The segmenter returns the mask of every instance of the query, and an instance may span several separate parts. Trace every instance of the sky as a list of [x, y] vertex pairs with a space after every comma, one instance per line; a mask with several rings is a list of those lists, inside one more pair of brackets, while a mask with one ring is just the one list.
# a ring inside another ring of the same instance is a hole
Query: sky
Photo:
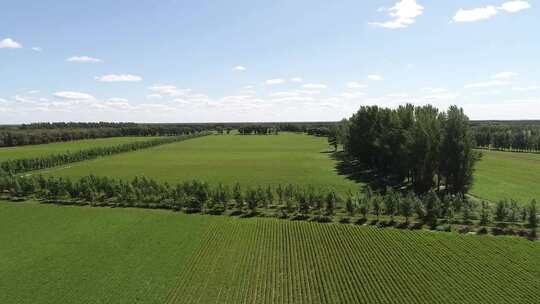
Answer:
[[349, 117], [363, 105], [394, 107], [405, 103], [434, 105], [442, 109], [454, 104], [463, 107], [471, 119], [540, 119], [540, 3], [535, 1], [467, 0], [438, 1], [434, 0], [323, 1], [309, 0], [150, 1], [104, 0], [83, 1], [51, 0], [5, 0], [0, 5], [0, 124], [56, 121], [210, 122], [283, 121], [332, 121]]

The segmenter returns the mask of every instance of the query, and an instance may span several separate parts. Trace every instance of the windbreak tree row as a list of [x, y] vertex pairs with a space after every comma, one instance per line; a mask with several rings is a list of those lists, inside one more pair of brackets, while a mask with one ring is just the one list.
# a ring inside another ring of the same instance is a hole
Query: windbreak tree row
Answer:
[[[537, 216], [536, 202], [532, 201], [528, 206], [522, 207], [518, 204], [502, 202], [492, 206], [484, 202], [480, 204], [461, 195], [453, 195], [447, 194], [441, 197], [432, 191], [420, 196], [411, 192], [404, 196], [390, 188], [384, 193], [375, 193], [368, 187], [365, 192], [354, 195], [341, 196], [331, 189], [319, 190], [314, 187], [288, 185], [245, 187], [238, 183], [231, 187], [222, 184], [212, 186], [205, 182], [193, 181], [175, 184], [161, 183], [145, 177], [137, 177], [130, 181], [104, 177], [88, 176], [76, 180], [55, 177], [2, 175], [0, 179], [0, 192], [3, 196], [18, 197], [35, 197], [49, 203], [60, 204], [168, 209], [193, 213], [202, 212], [217, 215], [223, 214], [229, 210], [230, 215], [253, 216], [276, 216], [280, 218], [295, 220], [310, 220], [320, 222], [332, 222], [335, 215], [341, 216], [340, 222], [344, 223], [369, 224], [384, 227], [419, 229], [424, 225], [435, 230], [450, 231], [454, 224], [466, 225], [459, 232], [469, 232], [469, 226], [474, 225], [484, 226], [495, 224], [491, 231], [495, 234], [521, 235], [536, 238]], [[526, 235], [523, 229], [516, 233], [511, 227], [523, 227], [523, 222], [530, 231]], [[401, 217], [405, 221], [398, 223], [396, 217]], [[417, 222], [410, 222], [414, 217]], [[382, 216], [389, 220], [381, 220]]]
[[104, 138], [131, 136], [176, 136], [196, 133], [205, 130], [205, 128], [192, 126], [159, 124], [153, 125], [142, 125], [126, 123], [125, 124], [105, 123], [98, 123], [94, 124], [84, 123], [61, 123], [47, 124], [37, 124], [25, 125], [18, 127], [4, 127], [0, 128], [0, 147], [8, 147], [70, 141], [74, 140]]
[[0, 163], [0, 173], [3, 172], [10, 174], [18, 174], [35, 170], [39, 170], [81, 161], [93, 159], [104, 156], [106, 156], [143, 149], [185, 140], [197, 137], [208, 135], [210, 133], [204, 132], [171, 137], [166, 137], [137, 142], [127, 143], [115, 146], [107, 147], [99, 147], [81, 150], [72, 152], [68, 151], [64, 153], [45, 156], [34, 158], [29, 158], [10, 160], [5, 161]]
[[343, 142], [345, 151], [349, 157], [356, 160], [386, 180], [392, 180], [399, 183], [409, 182], [416, 193], [425, 193], [437, 187], [444, 186], [446, 191], [454, 194], [461, 193], [466, 193], [472, 183], [474, 165], [479, 156], [473, 150], [474, 145], [469, 126], [469, 120], [461, 108], [454, 106], [450, 107], [445, 113], [430, 105], [424, 106], [415, 106], [408, 104], [395, 109], [383, 108], [376, 106], [364, 106], [349, 119]]
[[540, 152], [540, 124], [534, 124], [526, 125], [507, 123], [497, 123], [485, 122], [472, 126], [472, 131], [475, 142], [478, 147], [500, 150], [505, 150], [525, 152]]

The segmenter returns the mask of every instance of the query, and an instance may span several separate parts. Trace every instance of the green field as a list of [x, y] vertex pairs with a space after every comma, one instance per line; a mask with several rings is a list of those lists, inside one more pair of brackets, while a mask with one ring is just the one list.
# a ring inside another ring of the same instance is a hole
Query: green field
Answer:
[[466, 236], [449, 233], [417, 232], [338, 224], [323, 224], [255, 218], [247, 219], [218, 216], [186, 215], [167, 211], [78, 207], [62, 207], [29, 203], [16, 204], [0, 203], [0, 303], [329, 303], [536, 303], [540, 295], [540, 243], [512, 237]]
[[99, 147], [115, 146], [116, 145], [132, 142], [149, 140], [157, 137], [114, 137], [112, 138], [107, 138], [80, 140], [38, 145], [32, 145], [0, 148], [0, 162], [11, 159], [32, 158], [40, 157], [42, 156], [62, 153], [68, 151], [77, 151], [90, 148]]
[[473, 196], [493, 201], [501, 199], [510, 198], [517, 199], [522, 204], [528, 203], [533, 198], [540, 202], [540, 154], [510, 152], [488, 151], [482, 151], [483, 155], [482, 159], [477, 165], [473, 187], [470, 192]]
[[[325, 139], [299, 134], [283, 133], [278, 136], [213, 135], [139, 151], [73, 164], [60, 168], [47, 169], [42, 174], [69, 177], [79, 177], [91, 174], [132, 179], [136, 176], [148, 176], [160, 181], [175, 182], [197, 179], [214, 183], [232, 184], [238, 181], [242, 184], [251, 186], [284, 184], [311, 185], [321, 188], [333, 188], [342, 193], [359, 190], [359, 185], [343, 176], [338, 175], [335, 168], [336, 162], [330, 158], [329, 149]], [[507, 198], [518, 199], [523, 205], [533, 198], [540, 199], [540, 154], [487, 151], [483, 151], [483, 157], [477, 165], [474, 184], [470, 193], [476, 197], [492, 201]], [[146, 137], [124, 137], [118, 138], [98, 139], [0, 149], [0, 161], [10, 158], [36, 157], [71, 150], [78, 150], [91, 147], [108, 146], [129, 142], [150, 139]]]
[[65, 168], [46, 170], [44, 174], [69, 177], [79, 177], [91, 174], [132, 179], [136, 176], [145, 176], [154, 178], [160, 181], [175, 182], [197, 179], [215, 184], [217, 183], [232, 184], [236, 182], [249, 186], [282, 184], [313, 185], [319, 188], [333, 188], [342, 193], [348, 190], [358, 191], [359, 185], [336, 173], [335, 162], [329, 157], [327, 139], [298, 134], [284, 133], [277, 136], [212, 135], [134, 152], [73, 164]]

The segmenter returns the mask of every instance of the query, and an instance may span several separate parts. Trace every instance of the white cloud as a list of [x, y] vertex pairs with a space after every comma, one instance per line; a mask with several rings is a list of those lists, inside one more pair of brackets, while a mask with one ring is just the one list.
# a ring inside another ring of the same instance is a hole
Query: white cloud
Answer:
[[453, 18], [453, 22], [473, 22], [485, 20], [489, 19], [497, 15], [501, 11], [508, 13], [516, 13], [529, 8], [532, 6], [526, 1], [509, 1], [504, 3], [500, 7], [496, 7], [493, 5], [489, 5], [484, 7], [469, 9], [459, 9]]
[[247, 69], [243, 66], [235, 66], [233, 69], [233, 71], [246, 71]]
[[289, 97], [284, 97], [280, 98], [272, 99], [273, 102], [283, 103], [290, 102], [311, 102], [315, 100], [313, 97], [305, 96], [291, 96]]
[[393, 19], [389, 21], [383, 22], [371, 22], [368, 24], [375, 26], [381, 27], [389, 29], [394, 29], [405, 28], [414, 23], [417, 17], [423, 14], [424, 7], [420, 5], [414, 0], [401, 0], [389, 9], [381, 8], [377, 10], [378, 12], [387, 11]]
[[529, 8], [532, 6], [526, 1], [510, 1], [503, 3], [498, 9], [503, 10], [509, 13], [515, 13]]
[[122, 109], [130, 109], [131, 107], [128, 100], [124, 98], [111, 98], [101, 103], [97, 104], [98, 105], [102, 106], [107, 107]]
[[149, 99], [161, 99], [162, 97], [162, 95], [158, 94], [150, 94], [146, 96], [148, 100]]
[[349, 88], [354, 89], [367, 88], [368, 86], [368, 85], [352, 81], [353, 82], [349, 82], [345, 85]]
[[102, 60], [97, 58], [86, 56], [72, 56], [74, 57], [67, 58], [66, 61], [70, 62], [74, 62], [91, 63], [98, 63], [102, 62]]
[[432, 93], [442, 93], [447, 91], [447, 89], [443, 88], [433, 88], [427, 87], [429, 88], [424, 88], [421, 90], [426, 91]]
[[302, 94], [298, 92], [277, 92], [270, 95], [272, 97], [292, 97], [299, 96]]
[[295, 91], [301, 94], [308, 95], [317, 95], [321, 93], [321, 91], [319, 90], [299, 90]]
[[22, 45], [19, 43], [15, 41], [10, 38], [6, 38], [2, 40], [0, 40], [0, 49], [3, 48], [9, 48], [11, 49], [22, 48]]
[[527, 91], [540, 90], [540, 85], [532, 85], [534, 86], [520, 87], [513, 87], [512, 90], [517, 91]]
[[268, 85], [274, 85], [281, 84], [285, 83], [285, 80], [283, 79], [269, 79], [271, 80], [267, 80], [264, 82]]
[[299, 77], [293, 77], [295, 78], [291, 78], [290, 81], [295, 83], [299, 83], [303, 82], [303, 79]]
[[386, 96], [392, 98], [405, 98], [409, 97], [409, 94], [405, 93], [389, 93], [391, 94], [387, 94]]
[[492, 76], [492, 78], [497, 79], [509, 79], [517, 76], [520, 74], [513, 72], [501, 72]]
[[[156, 84], [148, 88], [150, 91], [155, 92], [153, 95], [165, 95], [173, 97], [184, 96], [190, 92], [191, 92], [191, 89], [178, 89], [176, 86], [172, 85]], [[152, 96], [155, 97], [157, 96]], [[159, 98], [161, 97], [156, 97]]]
[[491, 81], [481, 82], [468, 84], [463, 87], [468, 88], [485, 88], [490, 87], [503, 86], [508, 84], [507, 82], [500, 80], [493, 80]]
[[363, 92], [346, 92], [341, 94], [338, 96], [349, 99], [354, 98], [364, 97], [366, 94]]
[[43, 49], [40, 47], [32, 47], [32, 51], [33, 50], [37, 52], [41, 52]]
[[465, 10], [460, 8], [453, 18], [453, 22], [474, 22], [488, 19], [497, 15], [498, 11], [495, 6], [490, 5], [485, 7]]
[[53, 94], [53, 96], [60, 99], [69, 100], [87, 101], [96, 99], [91, 95], [86, 93], [85, 93], [69, 91], [61, 91]]
[[384, 78], [382, 76], [374, 74], [370, 75], [369, 74], [367, 78], [374, 81], [382, 81]]
[[429, 102], [430, 101], [449, 100], [455, 100], [455, 99], [460, 96], [458, 94], [447, 93], [443, 94], [436, 94], [424, 96], [423, 95], [422, 99]]
[[306, 84], [302, 86], [303, 88], [310, 89], [326, 89], [328, 86], [324, 84], [315, 84], [309, 83], [311, 84]]
[[94, 78], [98, 81], [103, 82], [137, 82], [142, 81], [142, 77], [136, 75], [126, 74], [114, 75], [116, 74], [112, 74], [108, 75], [105, 75]]

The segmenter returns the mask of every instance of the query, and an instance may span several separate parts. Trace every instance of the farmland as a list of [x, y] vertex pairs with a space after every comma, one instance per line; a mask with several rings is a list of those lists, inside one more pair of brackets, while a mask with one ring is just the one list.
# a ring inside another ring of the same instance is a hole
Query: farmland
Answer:
[[250, 219], [181, 214], [167, 211], [78, 207], [61, 207], [28, 203], [17, 204], [0, 203], [0, 302], [5, 303], [289, 303], [356, 303], [361, 302], [394, 303], [535, 303], [540, 295], [540, 278], [539, 243], [517, 238], [501, 238], [425, 232], [415, 232], [350, 225], [308, 223], [256, 218]]
[[156, 137], [114, 137], [112, 138], [106, 138], [82, 140], [47, 144], [0, 148], [0, 162], [6, 160], [26, 158], [34, 158], [53, 154], [57, 154], [69, 151], [77, 151], [97, 147], [105, 147], [123, 144], [132, 142], [149, 140]]
[[213, 135], [125, 154], [74, 164], [68, 168], [46, 171], [47, 175], [70, 177], [79, 177], [91, 174], [131, 179], [135, 176], [147, 176], [159, 181], [176, 182], [197, 179], [215, 184], [222, 183], [231, 185], [236, 182], [250, 186], [283, 184], [304, 185], [311, 185], [321, 188], [331, 188], [343, 193], [349, 190], [356, 192], [359, 188], [358, 184], [336, 173], [336, 162], [331, 159], [326, 138], [321, 138], [299, 134], [283, 133], [277, 136]]
[[482, 160], [478, 162], [471, 194], [481, 198], [493, 201], [501, 199], [515, 199], [524, 204], [534, 198], [540, 198], [540, 187], [537, 185], [540, 180], [540, 154], [511, 152], [489, 151], [482, 150], [483, 155]]

